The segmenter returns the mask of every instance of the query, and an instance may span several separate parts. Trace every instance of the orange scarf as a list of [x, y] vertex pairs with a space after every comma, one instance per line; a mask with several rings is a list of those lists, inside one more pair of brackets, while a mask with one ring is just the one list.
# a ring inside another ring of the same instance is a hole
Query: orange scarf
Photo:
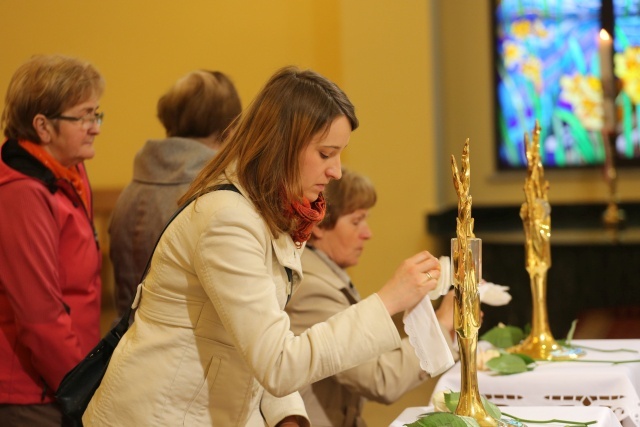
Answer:
[[308, 199], [304, 198], [300, 201], [292, 201], [285, 212], [289, 218], [294, 218], [296, 228], [290, 235], [299, 248], [302, 243], [307, 241], [311, 235], [313, 227], [323, 219], [326, 211], [326, 205], [324, 197], [321, 192], [318, 198], [311, 204]]
[[19, 140], [18, 142], [20, 146], [33, 156], [52, 172], [57, 179], [63, 179], [70, 182], [80, 197], [87, 212], [89, 211], [89, 205], [87, 192], [85, 190], [83, 180], [76, 165], [68, 168], [66, 168], [57, 161], [48, 151], [44, 149], [42, 145], [25, 140]]

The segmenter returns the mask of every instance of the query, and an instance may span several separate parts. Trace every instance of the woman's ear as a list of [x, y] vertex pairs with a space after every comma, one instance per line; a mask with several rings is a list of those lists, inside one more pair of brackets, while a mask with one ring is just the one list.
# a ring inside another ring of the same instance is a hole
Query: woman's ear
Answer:
[[51, 135], [54, 130], [49, 120], [42, 114], [37, 114], [33, 119], [32, 124], [40, 140], [40, 143], [44, 145], [51, 143]]

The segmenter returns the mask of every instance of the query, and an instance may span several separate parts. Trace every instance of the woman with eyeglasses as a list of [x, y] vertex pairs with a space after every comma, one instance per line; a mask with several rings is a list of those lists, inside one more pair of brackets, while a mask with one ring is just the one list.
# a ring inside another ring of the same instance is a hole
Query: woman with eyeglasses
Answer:
[[180, 202], [188, 204], [166, 228], [153, 255], [148, 275], [138, 289], [135, 320], [115, 349], [105, 375], [83, 417], [84, 426], [241, 426], [270, 427], [310, 426], [298, 388], [361, 363], [400, 345], [400, 337], [390, 316], [414, 306], [436, 285], [440, 270], [439, 261], [425, 250], [405, 260], [381, 290], [347, 310], [295, 336], [284, 308], [302, 279], [301, 254], [314, 225], [323, 218], [325, 210], [323, 192], [329, 181], [341, 178], [341, 155], [358, 123], [353, 106], [344, 93], [333, 83], [313, 71], [287, 67], [275, 73], [243, 114], [220, 152], [204, 168]]
[[104, 88], [104, 80], [93, 65], [77, 59], [56, 55], [33, 57], [17, 69], [9, 83], [1, 123], [6, 140], [1, 147], [0, 177], [0, 315], [0, 423], [4, 426], [61, 426], [63, 419], [53, 396], [62, 379], [100, 340], [101, 255], [93, 223], [91, 190], [83, 162], [94, 157], [94, 139], [100, 132], [102, 113], [98, 112], [100, 98]]

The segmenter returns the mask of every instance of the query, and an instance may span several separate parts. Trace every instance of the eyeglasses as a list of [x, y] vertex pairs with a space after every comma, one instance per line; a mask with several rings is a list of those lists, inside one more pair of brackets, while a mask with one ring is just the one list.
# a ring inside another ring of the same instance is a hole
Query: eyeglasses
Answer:
[[104, 112], [98, 113], [90, 113], [82, 117], [75, 117], [60, 115], [51, 117], [48, 119], [55, 120], [63, 120], [76, 122], [80, 122], [82, 127], [85, 129], [89, 129], [96, 123], [99, 127], [102, 123], [104, 118]]

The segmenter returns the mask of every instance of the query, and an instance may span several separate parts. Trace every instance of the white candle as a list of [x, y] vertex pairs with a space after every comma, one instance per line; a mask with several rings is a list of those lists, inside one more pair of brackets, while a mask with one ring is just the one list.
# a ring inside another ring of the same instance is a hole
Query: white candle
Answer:
[[601, 79], [603, 92], [604, 126], [604, 130], [608, 132], [615, 132], [615, 95], [614, 78], [612, 64], [612, 40], [609, 34], [605, 29], [601, 29], [599, 37], [599, 51], [600, 61]]

